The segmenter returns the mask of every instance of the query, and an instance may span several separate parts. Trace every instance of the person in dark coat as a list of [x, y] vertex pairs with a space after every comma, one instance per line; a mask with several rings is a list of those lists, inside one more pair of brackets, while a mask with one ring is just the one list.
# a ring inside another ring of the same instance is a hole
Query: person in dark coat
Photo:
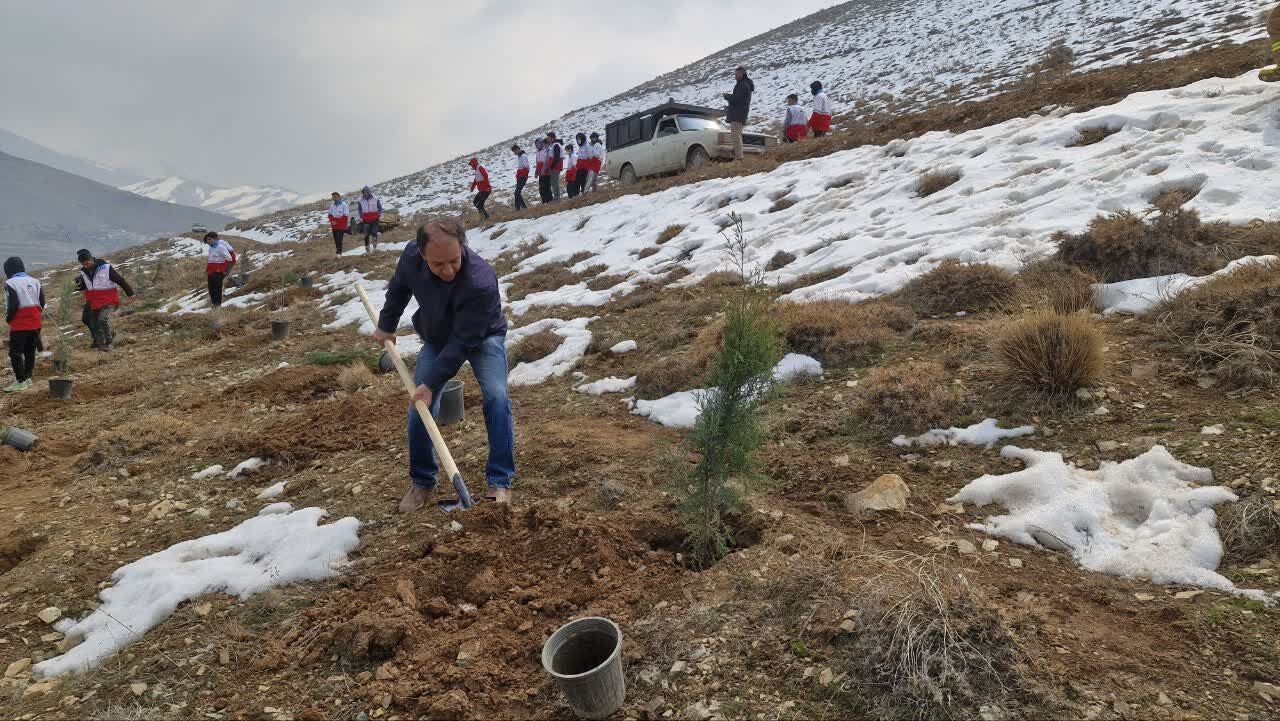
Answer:
[[730, 124], [734, 156], [734, 160], [743, 160], [743, 128], [747, 120], [750, 109], [751, 96], [754, 91], [754, 83], [748, 76], [744, 67], [738, 67], [735, 71], [736, 83], [732, 93], [728, 93], [723, 96], [728, 103], [728, 115], [727, 119]]

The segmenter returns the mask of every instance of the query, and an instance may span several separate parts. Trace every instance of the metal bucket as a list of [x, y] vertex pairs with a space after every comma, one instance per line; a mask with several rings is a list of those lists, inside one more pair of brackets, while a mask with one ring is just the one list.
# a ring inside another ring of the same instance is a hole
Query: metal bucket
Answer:
[[609, 619], [601, 617], [589, 617], [573, 621], [561, 627], [545, 643], [542, 652], [542, 665], [564, 694], [575, 714], [581, 719], [604, 719], [620, 708], [625, 701], [625, 682], [622, 664], [623, 637], [619, 627]]
[[441, 394], [441, 400], [437, 423], [442, 426], [453, 424], [462, 421], [465, 415], [464, 402], [464, 385], [462, 380], [452, 379], [445, 384]]

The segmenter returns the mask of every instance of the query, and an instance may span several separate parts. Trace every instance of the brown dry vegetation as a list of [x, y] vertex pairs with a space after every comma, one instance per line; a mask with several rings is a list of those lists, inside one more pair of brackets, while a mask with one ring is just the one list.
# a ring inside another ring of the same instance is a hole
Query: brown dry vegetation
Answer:
[[765, 267], [765, 272], [771, 272], [782, 268], [796, 260], [796, 255], [785, 251], [779, 250], [769, 260]]
[[362, 362], [353, 362], [342, 369], [337, 378], [338, 385], [348, 392], [354, 392], [373, 385], [375, 378], [368, 365]]
[[509, 362], [511, 366], [524, 362], [534, 362], [552, 354], [565, 340], [560, 336], [551, 331], [541, 331], [524, 337], [514, 344], [509, 353]]
[[1046, 308], [1062, 315], [1084, 310], [1093, 310], [1096, 303], [1093, 285], [1099, 282], [1096, 276], [1078, 267], [1053, 258], [1031, 261], [1024, 265], [1017, 275], [1018, 285], [1017, 298], [1023, 305]]
[[554, 290], [567, 285], [572, 285], [582, 281], [585, 274], [574, 272], [564, 265], [557, 263], [548, 263], [521, 275], [511, 278], [511, 286], [508, 290], [508, 299], [513, 300], [520, 300], [533, 293]]
[[855, 415], [880, 432], [918, 434], [933, 428], [948, 427], [960, 413], [960, 401], [948, 385], [943, 367], [934, 361], [907, 361], [873, 368], [861, 386], [855, 405]]
[[964, 263], [950, 259], [944, 261], [930, 271], [908, 283], [899, 293], [900, 300], [923, 314], [935, 315], [988, 310], [1007, 303], [1013, 296], [1017, 287], [1017, 281], [1013, 275], [996, 266], [983, 263]]
[[953, 171], [930, 171], [922, 174], [918, 180], [917, 192], [920, 197], [928, 197], [949, 187], [960, 180], [960, 173]]
[[1203, 225], [1195, 211], [1171, 202], [1166, 204], [1148, 221], [1129, 211], [1122, 211], [1094, 218], [1085, 232], [1077, 235], [1058, 233], [1053, 238], [1058, 244], [1058, 258], [1087, 270], [1107, 282], [1111, 282], [1178, 273], [1200, 275], [1219, 267], [1213, 256], [1215, 228]]
[[1088, 128], [1080, 131], [1079, 138], [1067, 147], [1086, 147], [1100, 142], [1120, 131], [1120, 128], [1098, 127], [1094, 128]]
[[1280, 262], [1248, 263], [1229, 273], [1215, 277], [1162, 303], [1156, 310], [1161, 330], [1198, 368], [1214, 372], [1239, 385], [1271, 384], [1280, 379]]
[[685, 225], [677, 225], [673, 224], [668, 226], [661, 231], [655, 241], [657, 245], [662, 245], [678, 236], [685, 229]]
[[825, 365], [865, 364], [876, 357], [896, 331], [903, 330], [911, 325], [914, 316], [906, 309], [888, 302], [872, 302], [856, 303], [840, 300], [827, 300], [799, 303], [786, 303], [779, 306], [778, 313], [783, 334], [790, 351], [813, 356]]
[[1104, 370], [1103, 348], [1105, 341], [1097, 322], [1089, 315], [1075, 314], [1067, 315], [1042, 310], [1029, 312], [1000, 324], [993, 333], [994, 352], [1008, 378], [1025, 388], [1049, 394], [1064, 394], [1098, 383]]

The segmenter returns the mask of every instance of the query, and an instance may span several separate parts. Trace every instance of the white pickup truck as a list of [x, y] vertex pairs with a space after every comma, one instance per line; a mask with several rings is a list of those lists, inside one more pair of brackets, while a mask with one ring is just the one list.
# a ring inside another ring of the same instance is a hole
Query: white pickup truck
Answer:
[[[606, 127], [606, 146], [608, 151], [605, 171], [625, 185], [644, 177], [699, 168], [710, 159], [731, 159], [733, 154], [730, 127], [720, 119], [724, 112], [709, 108], [671, 102], [609, 123]], [[758, 133], [743, 133], [743, 154], [761, 154], [777, 142], [776, 138]]]

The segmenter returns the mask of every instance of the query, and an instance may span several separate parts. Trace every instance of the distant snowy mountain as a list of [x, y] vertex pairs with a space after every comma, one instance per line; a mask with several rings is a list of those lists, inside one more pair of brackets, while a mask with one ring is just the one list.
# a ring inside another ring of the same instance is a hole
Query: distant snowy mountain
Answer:
[[15, 133], [0, 128], [0, 152], [37, 163], [101, 183], [117, 187], [139, 182], [146, 176], [130, 170], [116, 168], [54, 150]]
[[305, 195], [288, 189], [272, 186], [254, 186], [248, 185], [226, 188], [172, 176], [150, 179], [124, 186], [123, 190], [157, 200], [199, 208], [244, 219], [263, 215], [320, 199], [322, 195]]
[[[1077, 0], [938, 0], [854, 0], [810, 15], [734, 45], [594, 105], [571, 112], [544, 125], [438, 165], [375, 186], [385, 203], [409, 215], [465, 201], [472, 174], [462, 160], [475, 154], [486, 165], [502, 203], [509, 200], [516, 158], [508, 149], [514, 140], [532, 152], [532, 139], [554, 129], [563, 138], [577, 132], [604, 131], [606, 123], [671, 99], [683, 102], [724, 108], [723, 94], [733, 89], [733, 67], [746, 65], [756, 85], [749, 124], [756, 129], [771, 129], [781, 118], [786, 94], [794, 92], [806, 98], [811, 80], [823, 81], [838, 114], [861, 116], [885, 111], [908, 112], [924, 109], [939, 101], [978, 100], [1027, 77], [1027, 66], [1038, 61], [1059, 40], [1074, 52], [1077, 72], [1177, 56], [1220, 45], [1250, 41], [1264, 35], [1256, 0], [1112, 0], [1106, 3]], [[302, 236], [323, 217], [312, 208], [277, 216], [262, 224], [261, 231], [285, 238]]]

